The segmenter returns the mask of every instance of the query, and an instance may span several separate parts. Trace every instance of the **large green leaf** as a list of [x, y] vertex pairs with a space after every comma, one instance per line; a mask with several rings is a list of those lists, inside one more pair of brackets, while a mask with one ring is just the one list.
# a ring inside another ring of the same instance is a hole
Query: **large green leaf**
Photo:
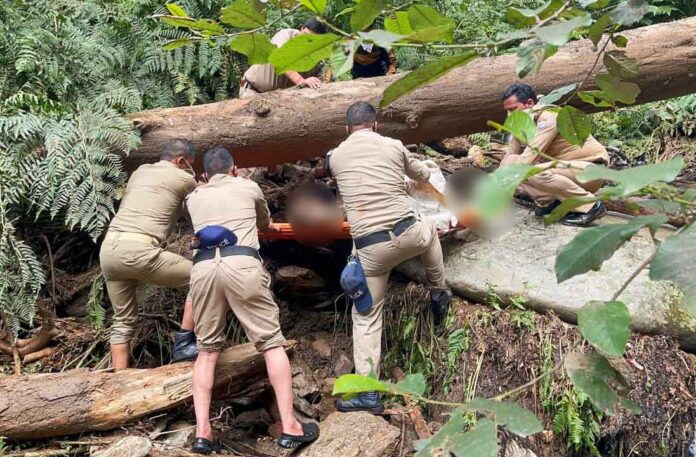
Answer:
[[547, 44], [540, 40], [536, 39], [523, 46], [520, 47], [517, 52], [518, 59], [516, 63], [516, 70], [520, 78], [524, 78], [529, 75], [535, 76], [539, 71], [544, 61], [555, 54], [558, 48]]
[[492, 173], [485, 175], [475, 184], [473, 198], [475, 210], [476, 214], [484, 220], [492, 220], [503, 214], [506, 209], [509, 208], [514, 192], [521, 182], [542, 170], [531, 165], [521, 164], [508, 164], [500, 167]]
[[555, 103], [562, 98], [568, 94], [574, 91], [577, 87], [577, 83], [573, 83], [568, 85], [555, 89], [549, 93], [539, 98], [539, 105], [551, 105]]
[[162, 49], [166, 51], [170, 51], [181, 47], [186, 46], [192, 43], [192, 40], [188, 38], [180, 38], [168, 42], [163, 45]]
[[330, 65], [333, 70], [333, 74], [334, 78], [338, 78], [352, 69], [354, 61], [354, 55], [360, 43], [356, 40], [351, 40], [346, 42], [339, 42], [334, 45], [334, 48], [330, 57]]
[[442, 42], [440, 41], [448, 42], [452, 42], [452, 27], [449, 25], [440, 25], [419, 30], [407, 36], [406, 40], [413, 42], [421, 43]]
[[233, 39], [230, 44], [230, 48], [235, 51], [248, 57], [247, 60], [250, 65], [259, 64], [266, 64], [270, 55], [276, 48], [267, 35], [258, 33], [240, 35]]
[[385, 20], [385, 29], [389, 32], [400, 35], [409, 35], [413, 33], [413, 29], [410, 24], [409, 20], [408, 13], [404, 11], [396, 11], [394, 18], [388, 17]]
[[443, 15], [432, 7], [421, 5], [414, 5], [407, 10], [408, 17], [410, 25], [416, 33], [417, 36], [421, 35], [431, 38], [427, 39], [421, 37], [417, 39], [413, 38], [413, 41], [441, 41], [452, 42], [455, 25], [455, 21]]
[[331, 54], [334, 43], [338, 42], [341, 38], [335, 34], [328, 33], [324, 34], [305, 34], [296, 36], [290, 40], [281, 47], [274, 50], [269, 57], [269, 62], [274, 65], [277, 73], [281, 74], [287, 71], [296, 71], [300, 72], [312, 70], [321, 60], [328, 58]]
[[399, 98], [439, 78], [455, 68], [466, 64], [478, 56], [474, 51], [462, 54], [444, 57], [429, 62], [413, 71], [410, 72], [390, 85], [384, 92], [380, 107], [384, 108]]
[[301, 4], [310, 11], [319, 15], [323, 14], [326, 8], [327, 4], [327, 0], [299, 0], [300, 4]]
[[166, 6], [168, 10], [173, 16], [184, 17], [189, 17], [189, 16], [182, 7], [174, 3], [167, 3]]
[[557, 121], [557, 127], [560, 135], [570, 143], [582, 147], [591, 133], [592, 126], [590, 117], [578, 109], [571, 106], [564, 106], [558, 114]]
[[398, 384], [385, 383], [389, 392], [400, 394], [421, 396], [425, 393], [427, 385], [424, 375], [420, 373], [406, 375]]
[[532, 117], [527, 113], [523, 111], [513, 111], [506, 119], [504, 126], [492, 121], [487, 123], [500, 131], [506, 131], [510, 133], [523, 144], [529, 144], [535, 136], [536, 130], [536, 125]]
[[261, 27], [266, 24], [266, 18], [258, 3], [245, 0], [237, 0], [221, 10], [221, 14], [220, 21], [231, 26], [244, 29], [252, 29]]
[[510, 7], [506, 11], [506, 21], [511, 24], [516, 28], [520, 29], [530, 27], [536, 24], [538, 18], [542, 20], [546, 19], [559, 10], [564, 4], [563, 0], [550, 0], [540, 7], [535, 9], [530, 9]]
[[581, 308], [578, 314], [578, 323], [581, 334], [595, 347], [607, 354], [617, 356], [622, 356], [631, 333], [631, 317], [627, 307], [622, 301], [611, 301], [607, 302], [591, 301]]
[[495, 416], [495, 422], [503, 425], [510, 431], [522, 437], [526, 437], [540, 432], [544, 429], [541, 423], [533, 412], [521, 407], [513, 402], [503, 402], [482, 398], [474, 398], [471, 402], [467, 404], [467, 407], [486, 413], [493, 413]]
[[577, 16], [564, 22], [556, 24], [545, 26], [535, 29], [535, 32], [538, 38], [550, 45], [557, 46], [562, 46], [567, 43], [570, 38], [570, 34], [575, 30], [581, 27], [586, 27], [592, 23], [591, 15], [587, 14], [588, 15]]
[[615, 251], [634, 235], [643, 227], [648, 226], [654, 231], [667, 221], [667, 217], [662, 215], [653, 215], [637, 217], [624, 224], [607, 224], [582, 230], [567, 244], [560, 249], [556, 258], [555, 269], [557, 280], [560, 283], [580, 274], [593, 270], [598, 270], [604, 261], [612, 257]]
[[605, 414], [614, 415], [619, 413], [621, 406], [632, 413], [638, 414], [641, 410], [638, 405], [623, 396], [630, 389], [625, 380], [609, 363], [605, 358], [597, 354], [569, 353], [565, 358], [564, 363], [567, 374], [574, 386], [588, 396], [594, 405]]
[[333, 395], [355, 394], [365, 392], [376, 391], [383, 392], [387, 390], [386, 386], [381, 382], [374, 378], [357, 374], [347, 374], [338, 378], [334, 384]]
[[605, 14], [596, 21], [589, 29], [588, 36], [596, 47], [598, 44], [607, 28], [612, 24], [612, 20], [609, 14]]
[[431, 438], [416, 443], [417, 452], [416, 457], [448, 456], [453, 454], [457, 457], [496, 457], [498, 448], [496, 425], [492, 420], [484, 419], [478, 420], [474, 429], [463, 433], [465, 422], [464, 409], [458, 409], [453, 412], [449, 421]]
[[612, 20], [617, 23], [623, 26], [631, 25], [639, 21], [647, 14], [649, 6], [647, 0], [627, 0], [620, 4], [611, 12]]
[[605, 53], [603, 58], [603, 62], [609, 73], [623, 80], [635, 80], [639, 75], [639, 65], [637, 59], [629, 58], [624, 51], [613, 50]]
[[609, 98], [602, 91], [596, 90], [591, 91], [583, 91], [578, 93], [578, 97], [584, 102], [596, 107], [610, 107], [614, 106], [614, 101]]
[[387, 31], [375, 29], [365, 33], [361, 32], [359, 34], [360, 38], [364, 41], [368, 42], [372, 42], [381, 47], [387, 49], [391, 48], [392, 44], [404, 38], [403, 36]]
[[173, 26], [186, 28], [206, 33], [208, 35], [213, 35], [222, 34], [226, 31], [216, 22], [208, 19], [195, 19], [183, 17], [162, 17], [162, 20], [166, 23]]
[[358, 1], [353, 10], [350, 20], [351, 30], [355, 32], [363, 31], [373, 23], [375, 19], [382, 11], [386, 6], [386, 0], [358, 0]]
[[696, 281], [693, 276], [696, 271], [696, 225], [693, 225], [678, 235], [670, 236], [661, 243], [650, 266], [650, 278], [656, 280], [671, 280], [680, 287], [684, 294], [683, 305], [691, 315], [696, 316]]
[[631, 104], [635, 103], [637, 97], [640, 93], [640, 88], [636, 83], [622, 81], [621, 79], [613, 75], [607, 74], [600, 74], [595, 79], [598, 86], [607, 97], [624, 104]]
[[685, 165], [683, 158], [678, 157], [668, 161], [659, 163], [635, 167], [622, 170], [614, 170], [604, 166], [596, 165], [590, 165], [578, 174], [577, 178], [580, 182], [585, 183], [599, 179], [614, 181], [616, 185], [604, 191], [613, 196], [628, 196], [638, 191], [648, 185], [660, 182], [670, 182], [674, 180]]

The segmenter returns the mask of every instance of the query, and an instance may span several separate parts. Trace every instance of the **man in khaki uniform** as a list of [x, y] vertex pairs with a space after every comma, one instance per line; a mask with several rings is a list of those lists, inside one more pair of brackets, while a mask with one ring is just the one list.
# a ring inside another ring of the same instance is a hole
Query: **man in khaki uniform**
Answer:
[[[358, 257], [364, 273], [367, 291], [371, 297], [371, 306], [359, 313], [356, 300], [352, 311], [355, 372], [366, 376], [373, 370], [379, 376], [382, 330], [382, 310], [391, 270], [409, 258], [419, 256], [423, 263], [427, 279], [431, 287], [431, 307], [438, 325], [447, 315], [451, 294], [446, 285], [442, 251], [435, 225], [418, 220], [409, 201], [406, 191], [405, 176], [417, 181], [428, 181], [431, 172], [424, 164], [413, 158], [400, 141], [377, 134], [376, 109], [368, 103], [359, 102], [351, 105], [347, 113], [347, 130], [349, 137], [329, 154], [326, 168], [336, 180], [344, 205]], [[347, 401], [337, 400], [336, 407], [341, 411], [366, 410], [378, 414], [384, 409], [377, 392], [367, 392]]]
[[[200, 248], [194, 259], [191, 274], [191, 287], [196, 335], [200, 352], [194, 366], [193, 383], [193, 394], [197, 425], [193, 452], [208, 453], [212, 450], [212, 432], [209, 420], [209, 414], [215, 368], [224, 344], [227, 311], [231, 309], [243, 327], [248, 338], [264, 356], [269, 377], [276, 396], [283, 432], [277, 443], [283, 447], [295, 448], [319, 438], [319, 430], [316, 424], [300, 424], [293, 414], [293, 396], [290, 363], [283, 347], [285, 341], [279, 325], [279, 311], [269, 289], [271, 278], [264, 268], [258, 251], [259, 243], [256, 229], [274, 229], [268, 207], [259, 186], [253, 181], [238, 177], [231, 154], [224, 147], [215, 147], [204, 154], [204, 166], [210, 182], [197, 188], [186, 200], [195, 231], [200, 241]], [[210, 231], [230, 233], [224, 240], [205, 240]]]
[[[591, 135], [582, 147], [571, 144], [559, 134], [556, 122], [557, 114], [549, 111], [533, 112], [537, 127], [535, 136], [526, 148], [515, 138], [511, 137], [507, 152], [501, 164], [522, 163], [550, 167], [552, 158], [562, 162], [560, 166], [543, 171], [530, 178], [520, 186], [520, 190], [530, 195], [537, 204], [536, 214], [541, 217], [550, 213], [564, 200], [570, 198], [593, 198], [595, 193], [602, 185], [601, 181], [582, 183], [577, 180], [577, 174], [591, 164], [607, 164], [609, 160], [608, 151]], [[516, 83], [507, 88], [502, 97], [504, 108], [509, 112], [516, 110], [532, 110], [537, 104], [537, 96], [533, 88], [523, 83]], [[602, 201], [580, 206], [563, 218], [562, 223], [573, 226], [585, 226], [607, 213]], [[543, 155], [533, 152], [536, 147]]]
[[[161, 248], [178, 219], [185, 196], [197, 187], [192, 168], [195, 158], [194, 146], [186, 140], [173, 140], [166, 144], [157, 163], [141, 165], [130, 177], [119, 210], [110, 225], [100, 250], [100, 263], [106, 282], [107, 291], [114, 310], [113, 325], [111, 331], [111, 344], [112, 366], [117, 369], [127, 368], [129, 364], [129, 344], [135, 332], [138, 314], [136, 291], [139, 280], [164, 287], [183, 288], [188, 287], [191, 262], [186, 258]], [[175, 337], [173, 360], [177, 361], [195, 358], [196, 352], [191, 303], [186, 300], [180, 331]]]
[[[321, 73], [322, 66], [318, 65], [313, 69], [302, 74], [294, 71], [288, 71], [280, 75], [276, 75], [273, 65], [269, 64], [254, 64], [246, 71], [242, 79], [240, 91], [240, 98], [245, 98], [259, 93], [263, 93], [295, 86], [302, 87], [306, 86], [317, 90], [321, 85], [321, 81], [317, 76]], [[326, 34], [326, 26], [315, 18], [310, 18], [304, 24], [300, 30], [292, 29], [282, 29], [270, 40], [275, 46], [280, 47], [298, 35], [307, 34]]]

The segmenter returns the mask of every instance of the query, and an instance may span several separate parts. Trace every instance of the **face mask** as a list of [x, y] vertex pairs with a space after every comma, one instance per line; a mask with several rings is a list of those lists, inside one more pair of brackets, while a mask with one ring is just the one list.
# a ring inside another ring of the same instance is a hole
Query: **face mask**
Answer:
[[373, 44], [371, 43], [364, 43], [360, 45], [365, 51], [369, 53], [371, 52], [373, 48]]
[[184, 158], [180, 158], [179, 162], [178, 163], [178, 167], [192, 176], [196, 175], [195, 171], [192, 167]]

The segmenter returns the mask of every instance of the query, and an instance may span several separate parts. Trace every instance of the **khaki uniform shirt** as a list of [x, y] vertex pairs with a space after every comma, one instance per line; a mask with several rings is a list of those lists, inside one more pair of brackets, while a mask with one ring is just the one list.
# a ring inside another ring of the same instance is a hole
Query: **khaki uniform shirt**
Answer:
[[514, 162], [518, 163], [535, 164], [549, 162], [548, 158], [534, 153], [533, 148], [537, 148], [542, 152], [558, 160], [567, 161], [582, 161], [608, 164], [609, 157], [606, 149], [591, 135], [582, 147], [571, 144], [559, 134], [557, 126], [557, 113], [546, 111], [537, 117], [537, 127], [535, 136], [526, 149], [515, 137], [511, 136], [506, 157], [513, 155], [519, 155]]
[[[285, 75], [276, 75], [273, 65], [269, 64], [256, 64], [251, 66], [244, 74], [244, 79], [250, 83], [254, 91], [262, 93], [290, 87], [295, 84]], [[293, 38], [300, 35], [300, 31], [295, 29], [282, 29], [274, 35], [270, 42], [278, 47], [282, 47], [286, 43]], [[313, 70], [300, 74], [304, 77], [315, 76], [319, 74], [321, 70], [321, 65], [317, 65]]]
[[153, 237], [161, 244], [167, 239], [179, 217], [182, 204], [186, 196], [196, 188], [196, 182], [193, 176], [168, 161], [163, 160], [154, 164], [146, 164], [141, 166], [131, 175], [119, 209], [108, 230], [116, 232], [127, 232], [145, 234]]
[[237, 245], [259, 249], [260, 245], [258, 238], [257, 229], [266, 229], [271, 221], [270, 214], [266, 201], [258, 184], [248, 179], [226, 175], [218, 174], [211, 178], [207, 184], [199, 187], [187, 197], [187, 206], [196, 232], [204, 227], [215, 225], [223, 226], [235, 233], [238, 239]]
[[374, 232], [392, 229], [396, 222], [415, 215], [407, 196], [404, 175], [419, 181], [428, 181], [431, 171], [419, 161], [411, 157], [409, 152], [400, 141], [380, 135], [367, 128], [353, 133], [333, 151], [330, 160], [330, 169], [337, 182], [351, 228], [351, 236], [360, 237]]

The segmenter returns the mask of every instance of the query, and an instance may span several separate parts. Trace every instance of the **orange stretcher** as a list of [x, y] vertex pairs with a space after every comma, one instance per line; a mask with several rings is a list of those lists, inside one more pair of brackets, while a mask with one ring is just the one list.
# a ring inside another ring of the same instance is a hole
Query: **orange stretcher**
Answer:
[[[287, 240], [298, 240], [298, 235], [289, 223], [273, 223], [279, 230], [274, 232], [266, 231], [259, 231], [258, 234], [260, 240], [268, 241]], [[340, 232], [336, 233], [333, 238], [338, 239], [347, 239], [351, 238], [350, 233], [350, 225], [345, 220], [342, 224]], [[326, 237], [326, 233], [324, 232], [314, 234], [310, 233], [302, 233], [302, 238], [307, 239], [322, 239]]]

